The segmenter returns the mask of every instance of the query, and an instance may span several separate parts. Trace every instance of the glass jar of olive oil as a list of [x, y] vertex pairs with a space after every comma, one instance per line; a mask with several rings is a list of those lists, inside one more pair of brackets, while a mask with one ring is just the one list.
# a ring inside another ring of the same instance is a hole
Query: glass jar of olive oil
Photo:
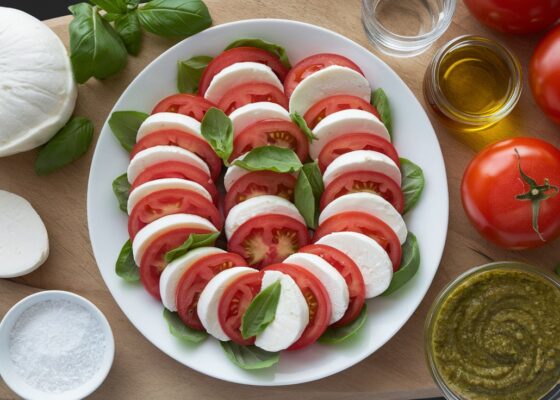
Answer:
[[424, 82], [424, 97], [436, 115], [440, 116], [445, 124], [455, 130], [466, 132], [486, 129], [501, 120], [512, 111], [519, 99], [522, 89], [522, 78], [521, 67], [516, 57], [508, 50], [498, 43], [487, 38], [475, 36], [461, 36], [444, 45], [435, 55], [426, 72]]

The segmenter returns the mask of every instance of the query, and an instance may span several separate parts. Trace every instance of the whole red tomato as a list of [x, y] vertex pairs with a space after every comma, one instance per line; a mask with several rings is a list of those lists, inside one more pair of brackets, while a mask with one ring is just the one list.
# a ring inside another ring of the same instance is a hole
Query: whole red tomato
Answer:
[[543, 30], [549, 27], [560, 18], [560, 0], [463, 0], [471, 12], [479, 21], [492, 28], [505, 33], [524, 34], [538, 32]]
[[560, 194], [558, 193], [560, 185], [560, 150], [549, 143], [536, 138], [513, 138], [496, 143], [485, 148], [475, 157], [467, 168], [463, 178], [461, 190], [463, 206], [469, 219], [475, 227], [487, 240], [504, 247], [514, 249], [537, 247], [552, 240], [560, 235]]
[[532, 56], [529, 69], [529, 79], [532, 92], [534, 97], [541, 108], [551, 119], [560, 125], [560, 25], [551, 30], [540, 42]]

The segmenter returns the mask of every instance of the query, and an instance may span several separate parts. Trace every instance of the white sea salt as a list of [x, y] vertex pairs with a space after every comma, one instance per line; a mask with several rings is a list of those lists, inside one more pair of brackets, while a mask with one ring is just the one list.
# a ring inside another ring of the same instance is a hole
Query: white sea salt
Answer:
[[42, 391], [52, 393], [61, 393], [77, 388], [92, 378], [101, 367], [106, 345], [106, 338], [100, 322], [92, 313], [82, 306], [67, 300], [48, 300], [33, 305], [22, 313], [10, 333], [10, 356], [18, 374], [31, 386]]

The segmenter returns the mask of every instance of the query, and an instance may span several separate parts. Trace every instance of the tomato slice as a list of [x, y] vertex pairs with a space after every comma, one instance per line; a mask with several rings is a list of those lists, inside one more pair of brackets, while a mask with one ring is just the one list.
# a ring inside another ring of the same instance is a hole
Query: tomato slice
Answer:
[[316, 72], [329, 66], [336, 65], [353, 69], [363, 75], [361, 70], [354, 62], [343, 56], [335, 54], [324, 53], [310, 56], [302, 60], [294, 66], [289, 72], [284, 82], [284, 91], [286, 96], [290, 97], [297, 85], [308, 76]]
[[242, 275], [229, 284], [223, 293], [218, 306], [218, 316], [221, 327], [228, 337], [234, 342], [241, 345], [252, 345], [255, 341], [255, 337], [244, 339], [241, 333], [241, 326], [243, 316], [256, 295], [260, 292], [262, 281], [262, 272], [255, 272]]
[[210, 233], [210, 230], [202, 229], [179, 228], [177, 229], [168, 231], [162, 234], [151, 242], [146, 249], [140, 262], [140, 277], [144, 287], [155, 298], [160, 299], [160, 295], [159, 282], [161, 273], [167, 264], [164, 257], [167, 252], [176, 248], [183, 244], [188, 237], [192, 234]]
[[220, 272], [236, 266], [246, 266], [246, 262], [239, 255], [232, 253], [218, 253], [201, 258], [190, 266], [182, 276], [178, 284], [176, 294], [177, 311], [180, 318], [188, 327], [198, 330], [205, 330], [198, 316], [197, 309], [198, 301], [201, 293], [211, 279]]
[[360, 192], [366, 192], [378, 194], [394, 206], [397, 211], [402, 214], [404, 207], [404, 199], [401, 187], [395, 181], [384, 174], [377, 172], [376, 171], [352, 171], [341, 175], [328, 184], [323, 193], [320, 204], [321, 210], [332, 201], [337, 198], [346, 194]]
[[213, 107], [217, 106], [200, 96], [185, 94], [176, 94], [167, 97], [162, 100], [156, 105], [152, 111], [152, 115], [159, 112], [170, 112], [177, 113], [192, 117], [200, 122], [208, 110]]
[[206, 198], [198, 193], [189, 190], [181, 189], [168, 189], [151, 193], [143, 198], [135, 205], [130, 214], [128, 222], [128, 229], [131, 240], [137, 235], [138, 231], [148, 224], [164, 216], [168, 215], [181, 213], [197, 215], [207, 219], [220, 231], [223, 226], [223, 219], [215, 205]]
[[296, 179], [293, 175], [285, 173], [278, 173], [271, 171], [255, 171], [247, 173], [237, 180], [226, 194], [224, 202], [224, 214], [228, 214], [230, 209], [234, 206], [253, 197], [264, 195], [275, 195], [293, 202], [294, 191]]
[[344, 326], [352, 322], [359, 316], [365, 300], [365, 285], [363, 276], [358, 267], [351, 258], [344, 253], [330, 246], [318, 244], [313, 244], [304, 247], [299, 250], [300, 253], [314, 254], [322, 258], [335, 268], [341, 274], [345, 280], [349, 290], [349, 305], [343, 317], [331, 326], [337, 327]]
[[394, 271], [398, 270], [400, 266], [402, 251], [399, 239], [396, 234], [386, 223], [368, 213], [353, 211], [338, 213], [320, 224], [315, 233], [313, 239], [314, 243], [327, 234], [335, 232], [344, 232], [348, 231], [362, 233], [378, 242], [381, 246], [388, 254], [392, 262]]
[[277, 119], [266, 119], [255, 122], [247, 127], [235, 136], [233, 144], [234, 148], [231, 159], [234, 159], [255, 148], [270, 145], [292, 149], [297, 154], [299, 159], [303, 162], [307, 159], [309, 150], [309, 145], [306, 137], [294, 122]]
[[231, 89], [222, 97], [218, 103], [218, 107], [228, 115], [236, 109], [248, 104], [259, 102], [270, 102], [278, 104], [288, 110], [288, 100], [282, 91], [275, 86], [267, 83], [247, 83], [235, 87]]
[[283, 82], [289, 70], [281, 63], [280, 59], [271, 53], [262, 49], [251, 47], [239, 47], [224, 51], [210, 62], [204, 70], [200, 80], [198, 94], [204, 95], [215, 75], [230, 65], [241, 62], [254, 62], [264, 64], [270, 67], [282, 82]]
[[336, 112], [348, 109], [356, 109], [370, 112], [380, 119], [380, 116], [376, 108], [368, 102], [359, 97], [350, 95], [335, 95], [321, 100], [312, 106], [305, 114], [304, 118], [309, 128], [312, 129], [325, 117]]
[[271, 270], [279, 271], [292, 277], [300, 289], [307, 302], [309, 309], [309, 323], [298, 340], [287, 349], [294, 350], [303, 348], [313, 343], [323, 334], [327, 327], [331, 317], [331, 305], [327, 290], [313, 274], [304, 268], [291, 264], [282, 263], [268, 266], [262, 271]]
[[299, 221], [285, 215], [275, 214], [259, 215], [251, 219], [242, 224], [234, 233], [230, 238], [228, 242], [228, 250], [241, 255], [247, 261], [249, 265], [256, 268], [260, 268], [267, 265], [280, 262], [290, 255], [296, 252], [301, 247], [309, 243], [310, 239], [307, 227]]
[[218, 196], [218, 192], [216, 187], [212, 180], [206, 172], [189, 164], [178, 161], [166, 161], [147, 167], [134, 181], [131, 186], [131, 191], [143, 183], [154, 180], [166, 178], [178, 178], [190, 180], [200, 184], [202, 186], [207, 190], [214, 200], [215, 204], [217, 204]]
[[133, 148], [129, 158], [131, 159], [139, 152], [148, 148], [160, 145], [174, 145], [190, 151], [194, 153], [205, 161], [209, 168], [213, 179], [217, 179], [220, 174], [222, 166], [222, 161], [217, 155], [205, 139], [201, 136], [198, 137], [189, 133], [178, 130], [171, 129], [167, 130], [163, 130], [151, 133], [142, 138]]
[[398, 154], [394, 146], [388, 141], [376, 135], [368, 133], [349, 133], [337, 137], [325, 144], [320, 153], [318, 159], [318, 163], [320, 168], [323, 172], [332, 161], [341, 155], [352, 151], [361, 150], [370, 150], [379, 152], [385, 154], [395, 162], [397, 166], [401, 166]]

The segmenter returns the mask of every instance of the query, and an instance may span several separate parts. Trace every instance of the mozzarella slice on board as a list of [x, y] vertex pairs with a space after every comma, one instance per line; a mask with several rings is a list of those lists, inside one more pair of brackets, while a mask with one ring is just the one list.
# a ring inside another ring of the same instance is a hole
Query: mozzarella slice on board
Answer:
[[271, 68], [264, 64], [253, 62], [241, 62], [230, 65], [214, 76], [209, 86], [204, 95], [207, 100], [217, 104], [228, 91], [240, 85], [248, 83], [265, 83], [273, 85], [283, 92], [283, 85]]
[[327, 290], [331, 304], [332, 311], [329, 325], [335, 323], [344, 316], [349, 304], [349, 291], [346, 282], [341, 274], [330, 264], [322, 258], [314, 254], [300, 253], [294, 253], [284, 260], [284, 263], [297, 265], [308, 270], [315, 275]]
[[247, 267], [234, 267], [226, 270], [219, 273], [211, 279], [201, 293], [197, 305], [197, 313], [202, 324], [208, 333], [221, 341], [228, 341], [230, 339], [221, 327], [218, 315], [218, 308], [220, 300], [226, 288], [237, 278], [247, 274], [256, 272], [255, 269]]
[[401, 173], [399, 168], [391, 158], [377, 151], [365, 150], [359, 150], [346, 153], [339, 156], [326, 168], [323, 177], [323, 181], [326, 186], [343, 174], [351, 172], [364, 171], [371, 171], [380, 173], [386, 175], [394, 181], [400, 186], [401, 184]]
[[146, 136], [152, 133], [163, 130], [177, 130], [188, 133], [201, 138], [204, 139], [201, 133], [201, 126], [200, 122], [193, 118], [179, 113], [161, 112], [149, 116], [141, 125], [137, 133], [136, 140], [137, 142]]
[[297, 85], [290, 98], [289, 105], [290, 112], [297, 112], [302, 116], [315, 104], [319, 101], [331, 96], [338, 95], [352, 95], [363, 99], [369, 102], [371, 95], [371, 88], [367, 79], [359, 73], [347, 67], [333, 65], [315, 72], [304, 79]]
[[225, 231], [228, 241], [238, 228], [246, 222], [256, 217], [265, 215], [278, 214], [294, 219], [305, 225], [305, 221], [294, 204], [287, 200], [278, 196], [270, 195], [265, 195], [254, 197], [236, 205], [230, 210], [225, 222]]
[[160, 292], [163, 305], [170, 311], [177, 311], [176, 294], [178, 284], [185, 272], [198, 261], [208, 256], [216, 254], [225, 253], [224, 250], [214, 247], [201, 247], [189, 251], [184, 255], [174, 260], [165, 267], [160, 277]]
[[274, 320], [266, 327], [262, 333], [256, 336], [255, 345], [267, 351], [274, 352], [280, 351], [288, 348], [300, 338], [309, 321], [309, 309], [306, 301], [301, 291], [293, 279], [288, 275], [278, 271], [265, 271], [262, 280], [261, 291], [268, 287], [277, 281], [280, 281], [281, 291]]
[[313, 130], [316, 139], [309, 145], [310, 155], [311, 158], [316, 159], [325, 145], [331, 141], [343, 135], [351, 133], [363, 133], [375, 135], [391, 142], [391, 138], [384, 124], [374, 115], [366, 111], [354, 109], [348, 109], [333, 113], [327, 116], [318, 123]]
[[133, 239], [132, 247], [135, 263], [139, 266], [145, 251], [153, 241], [169, 231], [180, 229], [196, 229], [207, 230], [211, 232], [216, 232], [218, 231], [211, 222], [206, 219], [199, 216], [188, 214], [171, 214], [158, 219], [150, 223], [141, 229]]
[[323, 223], [324, 221], [333, 216], [345, 212], [363, 212], [371, 215], [379, 219], [388, 225], [396, 234], [401, 244], [405, 242], [408, 233], [406, 225], [400, 213], [387, 201], [377, 194], [366, 192], [359, 192], [347, 194], [337, 198], [331, 202], [324, 208], [319, 217], [319, 224]]
[[360, 270], [364, 279], [366, 291], [365, 298], [371, 298], [379, 295], [385, 291], [389, 286], [393, 275], [393, 268], [392, 263], [388, 255], [385, 251], [376, 241], [361, 233], [349, 232], [337, 232], [326, 235], [315, 243], [331, 246], [343, 252], [351, 258], [356, 264]]
[[258, 102], [256, 103], [251, 103], [243, 106], [233, 111], [229, 116], [232, 122], [234, 130], [234, 135], [237, 135], [249, 126], [259, 121], [269, 119], [278, 119], [287, 121], [291, 121], [290, 114], [281, 106], [275, 103], [267, 102]]
[[77, 96], [77, 89], [67, 51], [57, 35], [42, 22], [28, 14], [12, 8], [0, 7], [0, 120], [2, 124], [0, 131], [0, 157], [6, 156], [29, 150], [45, 143], [59, 131], [70, 118], [74, 109]]
[[147, 168], [156, 164], [168, 161], [176, 161], [191, 165], [207, 173], [210, 180], [210, 171], [207, 165], [202, 159], [192, 152], [176, 146], [154, 146], [138, 152], [131, 161], [128, 167], [127, 174], [129, 182], [132, 184], [139, 175]]
[[128, 214], [130, 214], [138, 202], [150, 194], [164, 190], [175, 189], [183, 190], [193, 192], [199, 194], [211, 202], [213, 202], [212, 197], [204, 187], [193, 181], [177, 178], [165, 178], [146, 182], [140, 185], [130, 192], [127, 205]]
[[24, 198], [9, 192], [0, 190], [0, 278], [11, 278], [26, 274], [36, 269], [47, 259], [49, 252], [49, 242], [46, 228], [40, 217], [29, 202]]

